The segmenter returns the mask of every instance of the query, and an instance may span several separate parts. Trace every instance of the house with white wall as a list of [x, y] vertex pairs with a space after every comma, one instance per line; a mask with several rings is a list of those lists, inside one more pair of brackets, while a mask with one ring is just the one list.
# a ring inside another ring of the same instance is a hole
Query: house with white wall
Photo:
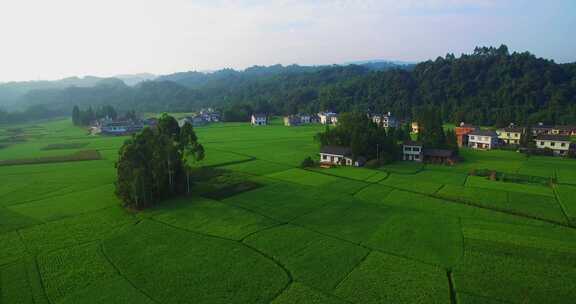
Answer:
[[362, 156], [355, 160], [352, 157], [351, 149], [349, 147], [335, 146], [322, 146], [320, 150], [320, 165], [335, 165], [354, 166], [359, 167], [364, 165], [365, 160]]
[[326, 125], [333, 125], [337, 124], [338, 120], [338, 114], [333, 112], [321, 112], [317, 114], [320, 119], [320, 123]]
[[407, 141], [403, 143], [402, 156], [404, 161], [409, 161], [422, 162], [423, 160], [423, 147], [422, 143], [413, 141]]
[[494, 131], [482, 130], [478, 130], [472, 132], [468, 134], [468, 147], [475, 149], [484, 150], [490, 150], [498, 146], [499, 139], [498, 134]]
[[553, 154], [559, 156], [565, 156], [569, 153], [571, 146], [571, 141], [569, 136], [561, 135], [557, 135], [539, 134], [535, 140], [537, 149], [548, 149], [552, 150]]
[[251, 124], [254, 126], [262, 126], [267, 125], [268, 121], [268, 118], [266, 114], [260, 113], [255, 113], [251, 115]]

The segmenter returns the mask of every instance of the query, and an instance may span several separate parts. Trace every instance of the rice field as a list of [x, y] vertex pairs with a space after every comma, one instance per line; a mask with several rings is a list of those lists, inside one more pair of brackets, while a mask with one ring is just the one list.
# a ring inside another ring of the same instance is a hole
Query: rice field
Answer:
[[[127, 137], [98, 137], [72, 126], [68, 119], [23, 125], [0, 127], [0, 161], [11, 164], [0, 169], [0, 303], [263, 303], [284, 304], [307, 303], [459, 303], [573, 303], [576, 286], [576, 160], [526, 156], [510, 151], [460, 151], [465, 161], [452, 167], [398, 162], [376, 169], [359, 168], [301, 169], [299, 165], [306, 156], [317, 157], [318, 145], [312, 138], [321, 126], [284, 127], [276, 120], [272, 126], [254, 127], [240, 123], [219, 123], [195, 129], [206, 150], [206, 159], [196, 165], [228, 172], [226, 178], [195, 184], [193, 195], [167, 201], [154, 208], [137, 213], [124, 210], [114, 194], [116, 152]], [[554, 184], [502, 181], [468, 175], [471, 171], [484, 169], [513, 174], [556, 179]], [[101, 157], [86, 162], [65, 157], [87, 150], [96, 151]], [[255, 185], [237, 193], [226, 186], [228, 180]], [[35, 163], [16, 163], [34, 158]]]

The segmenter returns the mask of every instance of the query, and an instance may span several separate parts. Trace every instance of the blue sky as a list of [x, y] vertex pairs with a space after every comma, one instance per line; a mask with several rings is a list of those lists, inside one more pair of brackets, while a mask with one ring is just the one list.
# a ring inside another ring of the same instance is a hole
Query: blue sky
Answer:
[[307, 65], [340, 63], [359, 60], [382, 59], [409, 61], [421, 61], [452, 53], [458, 55], [472, 52], [475, 46], [498, 46], [505, 43], [513, 51], [527, 51], [562, 63], [576, 61], [576, 0], [570, 0], [401, 0], [267, 0], [101, 0], [97, 1], [57, 0], [1, 0], [0, 5], [0, 36], [2, 40], [0, 52], [0, 81], [60, 78], [73, 75], [109, 75], [145, 72], [160, 74], [188, 70], [212, 70], [228, 67], [240, 69], [253, 65], [290, 64], [294, 63]]

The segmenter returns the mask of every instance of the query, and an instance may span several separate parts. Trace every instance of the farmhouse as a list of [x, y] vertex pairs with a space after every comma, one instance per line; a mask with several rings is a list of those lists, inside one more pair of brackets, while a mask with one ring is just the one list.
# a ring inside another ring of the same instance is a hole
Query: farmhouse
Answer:
[[371, 120], [379, 126], [386, 128], [395, 128], [398, 126], [398, 122], [395, 117], [392, 116], [390, 112], [386, 113], [388, 114], [376, 114], [372, 115]]
[[318, 115], [321, 124], [328, 125], [335, 125], [338, 121], [338, 117], [337, 113], [331, 112], [319, 112]]
[[556, 135], [540, 134], [535, 140], [537, 149], [548, 149], [552, 150], [553, 154], [559, 156], [566, 156], [570, 150], [571, 144], [570, 138], [568, 136], [560, 135]]
[[523, 128], [519, 127], [510, 126], [502, 129], [498, 129], [496, 132], [500, 141], [506, 144], [515, 145], [516, 145], [520, 144], [520, 140], [523, 132]]
[[320, 165], [339, 165], [354, 166], [359, 167], [364, 165], [365, 159], [361, 157], [354, 161], [352, 157], [351, 149], [347, 147], [337, 146], [322, 146], [320, 152]]
[[118, 121], [114, 122], [106, 122], [101, 125], [99, 129], [101, 134], [108, 135], [124, 135], [134, 133], [140, 131], [144, 128], [143, 124], [131, 121]]
[[457, 158], [455, 154], [452, 150], [444, 149], [424, 149], [423, 153], [424, 155], [424, 161], [427, 163], [445, 164], [452, 165], [457, 162]]
[[260, 126], [267, 125], [268, 121], [267, 115], [265, 114], [260, 113], [256, 113], [251, 115], [251, 124], [254, 126]]
[[191, 126], [201, 126], [206, 124], [207, 123], [201, 116], [197, 115], [195, 116], [189, 116], [182, 118], [178, 120], [178, 125], [181, 127], [188, 122], [189, 123], [193, 125]]
[[576, 136], [576, 126], [555, 126], [552, 130], [552, 134], [557, 135], [572, 136]]
[[468, 136], [470, 133], [478, 130], [478, 128], [472, 125], [461, 122], [459, 126], [454, 129], [457, 139], [457, 143], [459, 147], [463, 147], [468, 145]]
[[423, 153], [423, 147], [422, 143], [418, 142], [411, 141], [407, 141], [403, 143], [402, 155], [402, 159], [405, 161], [410, 161], [421, 162], [424, 160]]
[[468, 134], [468, 145], [470, 148], [484, 150], [490, 150], [498, 146], [498, 134], [494, 131], [482, 130], [474, 131]]
[[287, 126], [296, 126], [304, 124], [309, 124], [313, 122], [311, 115], [303, 114], [298, 114], [296, 115], [289, 115], [284, 117], [284, 125]]
[[552, 134], [553, 127], [551, 126], [547, 126], [542, 123], [538, 123], [538, 125], [532, 128], [533, 135], [536, 136], [543, 134]]

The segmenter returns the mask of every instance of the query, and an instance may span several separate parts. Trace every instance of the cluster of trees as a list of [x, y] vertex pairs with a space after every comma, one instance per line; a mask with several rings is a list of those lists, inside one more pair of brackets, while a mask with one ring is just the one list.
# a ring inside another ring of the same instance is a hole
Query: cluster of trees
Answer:
[[114, 120], [118, 117], [118, 114], [114, 107], [109, 105], [98, 107], [94, 111], [92, 107], [93, 106], [89, 106], [87, 110], [81, 110], [78, 106], [74, 105], [72, 112], [72, 121], [74, 125], [79, 126], [87, 126], [96, 120], [107, 117]]
[[21, 123], [25, 122], [52, 118], [60, 116], [64, 116], [58, 111], [52, 110], [49, 106], [43, 105], [35, 105], [29, 107], [23, 111], [9, 112], [0, 108], [0, 124], [4, 124]]
[[266, 112], [272, 114], [293, 114], [297, 112], [313, 113], [323, 110], [331, 110], [341, 112], [391, 112], [399, 118], [414, 119], [421, 107], [432, 106], [437, 107], [443, 120], [457, 123], [463, 121], [475, 124], [504, 126], [514, 122], [520, 126], [540, 122], [551, 124], [576, 123], [576, 64], [557, 64], [552, 61], [536, 57], [529, 53], [510, 53], [505, 45], [496, 48], [492, 47], [476, 48], [472, 54], [464, 54], [458, 58], [452, 54], [409, 67], [400, 66], [379, 70], [360, 65], [303, 67], [295, 65], [287, 66], [253, 67], [240, 72], [228, 69], [210, 73], [187, 72], [168, 75], [130, 87], [119, 80], [110, 79], [91, 87], [54, 88], [30, 91], [21, 99], [28, 104], [48, 104], [54, 110], [71, 108], [71, 104], [87, 105], [112, 104], [119, 109], [135, 109], [139, 111], [189, 111], [208, 106], [220, 109], [224, 112], [224, 119], [233, 121], [246, 120], [248, 112]]
[[339, 117], [338, 124], [332, 128], [327, 125], [325, 131], [317, 134], [315, 138], [321, 145], [333, 145], [350, 147], [352, 151], [352, 158], [356, 159], [360, 157], [364, 157], [369, 160], [377, 160], [384, 163], [396, 160], [400, 152], [398, 142], [404, 140], [409, 139], [409, 133], [407, 134], [401, 129], [388, 128], [388, 131], [374, 123], [365, 113], [355, 112], [342, 113]]
[[439, 111], [435, 108], [430, 107], [428, 108], [424, 108], [419, 111], [417, 117], [417, 121], [419, 126], [418, 139], [426, 148], [431, 148], [448, 149], [458, 153], [458, 145], [456, 135], [453, 130], [444, 130], [442, 118]]
[[135, 135], [124, 143], [119, 152], [120, 157], [116, 165], [117, 171], [116, 194], [124, 203], [128, 207], [136, 209], [143, 209], [154, 205], [162, 200], [178, 195], [190, 193], [191, 185], [192, 163], [202, 160], [204, 156], [204, 148], [198, 141], [192, 125], [187, 123], [180, 128], [176, 119], [164, 113], [159, 120], [157, 128], [146, 128], [141, 132]]

